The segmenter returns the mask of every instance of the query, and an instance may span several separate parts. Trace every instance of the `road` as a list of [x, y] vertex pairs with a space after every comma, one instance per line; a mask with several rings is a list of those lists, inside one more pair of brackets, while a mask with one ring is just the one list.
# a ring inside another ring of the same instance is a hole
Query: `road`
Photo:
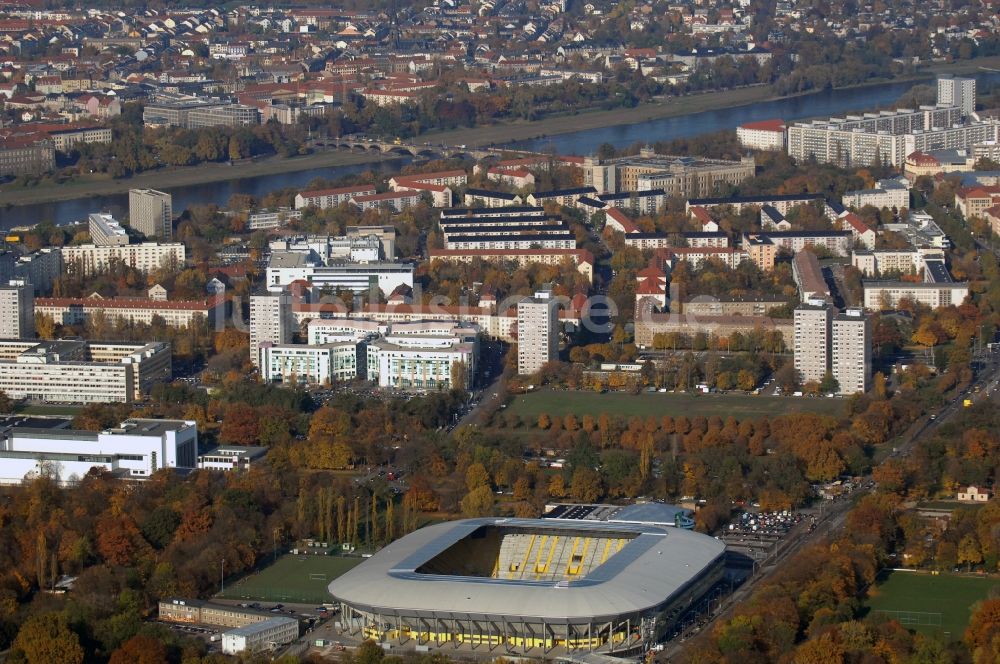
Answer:
[[[693, 631], [704, 632], [716, 619], [729, 617], [735, 605], [746, 599], [763, 580], [768, 578], [779, 568], [781, 563], [804, 548], [830, 537], [841, 529], [855, 500], [827, 501], [814, 530], [809, 532], [805, 521], [791, 532], [783, 544], [776, 549], [772, 557], [764, 562], [757, 573], [722, 602], [720, 607], [710, 619]], [[1000, 384], [1000, 359], [995, 353], [986, 359], [986, 364], [968, 391], [948, 401], [937, 413], [928, 415], [916, 421], [902, 436], [902, 441], [896, 445], [883, 463], [889, 459], [908, 456], [917, 442], [934, 433], [964, 409], [963, 400], [968, 398], [977, 403], [992, 396]], [[679, 655], [687, 645], [680, 640], [685, 640], [694, 634], [688, 632], [671, 641], [656, 660], [666, 662]], [[856, 494], [861, 495], [874, 490], [874, 484], [869, 474], [863, 477]]]

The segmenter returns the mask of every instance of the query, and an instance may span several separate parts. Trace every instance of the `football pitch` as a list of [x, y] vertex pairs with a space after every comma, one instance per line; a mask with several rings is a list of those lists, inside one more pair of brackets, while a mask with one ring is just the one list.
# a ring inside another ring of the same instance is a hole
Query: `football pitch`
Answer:
[[939, 633], [952, 640], [961, 639], [971, 616], [971, 608], [978, 601], [986, 598], [991, 588], [999, 584], [995, 580], [944, 574], [936, 575], [906, 572], [889, 572], [880, 576], [876, 586], [871, 589], [865, 603], [872, 617], [886, 617], [897, 620], [906, 628], [925, 633]]
[[726, 418], [731, 415], [739, 419], [765, 417], [797, 412], [809, 412], [840, 417], [845, 413], [845, 400], [836, 398], [781, 397], [774, 396], [733, 394], [641, 393], [637, 394], [572, 391], [542, 390], [517, 396], [507, 410], [523, 418], [535, 419], [541, 412], [553, 417], [573, 414], [579, 417], [588, 414], [596, 417], [602, 413], [626, 417], [697, 416]]
[[279, 602], [283, 601], [321, 604], [332, 600], [326, 589], [330, 582], [362, 562], [363, 558], [318, 555], [301, 555], [287, 554], [278, 559], [275, 563], [230, 585], [218, 597], [235, 600], [242, 599], [269, 602]]

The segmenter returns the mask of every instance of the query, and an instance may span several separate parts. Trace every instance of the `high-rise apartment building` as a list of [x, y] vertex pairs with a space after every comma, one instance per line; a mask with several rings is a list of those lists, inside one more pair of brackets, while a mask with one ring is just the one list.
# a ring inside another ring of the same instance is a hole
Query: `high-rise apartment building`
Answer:
[[129, 193], [129, 223], [131, 227], [141, 232], [149, 238], [171, 239], [172, 234], [172, 198], [170, 194], [151, 189], [131, 189]]
[[851, 394], [868, 391], [872, 373], [871, 356], [871, 324], [870, 319], [861, 308], [849, 308], [832, 319], [830, 353], [832, 374], [838, 383], [840, 394]]
[[541, 369], [544, 364], [558, 358], [559, 332], [557, 303], [552, 299], [550, 291], [536, 292], [534, 299], [519, 301], [517, 308], [518, 356], [518, 374], [523, 375], [533, 374]]
[[831, 308], [825, 300], [814, 298], [798, 306], [794, 311], [794, 366], [799, 382], [821, 381], [829, 369], [828, 352], [831, 330]]
[[937, 105], [953, 106], [961, 108], [964, 116], [970, 115], [975, 112], [976, 98], [976, 80], [972, 78], [958, 78], [948, 76], [937, 78]]
[[8, 284], [0, 286], [0, 339], [27, 339], [35, 336], [33, 287], [30, 283], [20, 280], [12, 280]]
[[291, 296], [285, 292], [279, 294], [252, 295], [250, 299], [250, 348], [251, 360], [256, 367], [260, 361], [260, 347], [263, 342], [269, 342], [276, 345], [287, 344], [292, 341], [294, 329], [294, 320], [292, 316]]

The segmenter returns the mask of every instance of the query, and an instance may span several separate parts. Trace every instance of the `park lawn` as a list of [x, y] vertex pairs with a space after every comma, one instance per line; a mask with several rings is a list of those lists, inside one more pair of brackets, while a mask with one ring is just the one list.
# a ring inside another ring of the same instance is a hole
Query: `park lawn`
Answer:
[[972, 606], [987, 596], [991, 588], [1000, 585], [996, 580], [945, 574], [936, 575], [907, 572], [889, 572], [878, 580], [877, 585], [870, 589], [865, 604], [873, 615], [876, 611], [899, 612], [910, 612], [906, 614], [889, 613], [888, 616], [899, 620], [904, 627], [928, 634], [943, 634], [951, 640], [961, 639], [970, 619]]
[[230, 585], [218, 596], [227, 599], [243, 599], [268, 602], [279, 602], [283, 601], [321, 604], [332, 600], [326, 588], [330, 582], [362, 562], [363, 558], [319, 555], [301, 555], [287, 554], [278, 559], [275, 563]]
[[708, 417], [715, 416], [725, 418], [731, 415], [739, 419], [765, 417], [798, 412], [811, 412], [839, 417], [844, 415], [845, 401], [839, 398], [823, 398], [756, 396], [729, 394], [645, 393], [637, 394], [542, 390], [517, 396], [507, 410], [525, 419], [535, 419], [541, 412], [553, 417], [573, 414], [579, 417], [588, 414], [596, 417], [603, 413], [625, 417], [700, 416]]

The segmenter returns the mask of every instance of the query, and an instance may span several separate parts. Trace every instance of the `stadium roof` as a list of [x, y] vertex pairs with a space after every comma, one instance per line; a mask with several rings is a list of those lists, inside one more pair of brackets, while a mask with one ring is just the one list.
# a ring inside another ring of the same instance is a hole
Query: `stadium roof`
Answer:
[[[716, 539], [681, 529], [635, 524], [527, 519], [483, 518], [438, 524], [423, 528], [393, 543], [331, 583], [328, 590], [338, 600], [356, 608], [376, 613], [471, 618], [480, 616], [540, 619], [555, 623], [598, 621], [653, 609], [685, 589], [716, 563], [726, 548]], [[420, 573], [416, 569], [484, 526], [542, 532], [565, 531], [569, 536], [590, 533], [595, 537], [630, 537], [626, 546], [585, 575], [574, 579], [538, 580], [505, 579]]]

